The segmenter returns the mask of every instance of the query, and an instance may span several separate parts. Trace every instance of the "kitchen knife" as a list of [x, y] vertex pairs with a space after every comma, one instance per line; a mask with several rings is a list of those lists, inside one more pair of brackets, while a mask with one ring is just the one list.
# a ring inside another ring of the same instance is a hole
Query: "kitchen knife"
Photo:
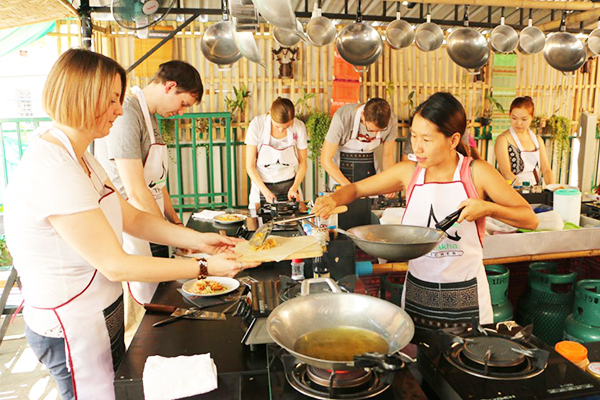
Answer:
[[144, 307], [149, 311], [162, 312], [171, 314], [170, 318], [156, 322], [153, 327], [161, 326], [171, 322], [184, 318], [188, 319], [209, 320], [226, 320], [226, 315], [222, 313], [198, 310], [197, 306], [189, 309], [172, 306], [148, 303], [144, 303]]

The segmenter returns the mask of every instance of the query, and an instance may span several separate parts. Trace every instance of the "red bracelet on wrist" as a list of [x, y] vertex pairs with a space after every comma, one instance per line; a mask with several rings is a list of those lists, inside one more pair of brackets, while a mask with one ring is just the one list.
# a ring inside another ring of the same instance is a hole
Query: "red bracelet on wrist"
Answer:
[[199, 280], [208, 278], [208, 263], [206, 258], [194, 258], [198, 263], [199, 268], [198, 277]]

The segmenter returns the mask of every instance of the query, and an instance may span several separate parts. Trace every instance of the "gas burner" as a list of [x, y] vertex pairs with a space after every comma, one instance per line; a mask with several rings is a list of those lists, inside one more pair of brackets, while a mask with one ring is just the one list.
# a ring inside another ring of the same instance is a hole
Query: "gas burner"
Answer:
[[475, 336], [470, 329], [471, 333], [464, 336], [457, 337], [450, 346], [450, 350], [444, 352], [444, 357], [455, 367], [472, 375], [488, 379], [505, 380], [527, 379], [539, 375], [546, 368], [549, 351], [538, 349], [535, 345], [528, 343], [526, 335], [523, 339], [502, 335], [486, 330], [484, 336]]
[[331, 371], [310, 366], [298, 361], [295, 357], [286, 354], [281, 356], [284, 366], [286, 379], [291, 386], [299, 392], [312, 398], [327, 400], [348, 400], [372, 398], [382, 393], [389, 388], [389, 384], [384, 382], [381, 375], [378, 371], [357, 369], [348, 371]]
[[279, 299], [283, 302], [288, 300], [299, 296], [301, 291], [301, 281], [294, 280], [289, 277], [284, 275], [280, 275], [280, 279], [281, 289], [279, 292]]

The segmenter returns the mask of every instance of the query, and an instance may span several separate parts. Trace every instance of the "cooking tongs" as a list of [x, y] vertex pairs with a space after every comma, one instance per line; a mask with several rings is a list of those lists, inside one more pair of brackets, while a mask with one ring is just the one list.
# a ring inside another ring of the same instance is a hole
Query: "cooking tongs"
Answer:
[[[301, 220], [314, 217], [317, 215], [313, 213], [297, 217], [280, 220], [272, 220], [258, 228], [251, 238], [250, 237], [249, 244], [252, 246], [257, 247], [263, 244], [269, 235], [273, 230], [275, 224], [279, 224]], [[334, 208], [330, 214], [331, 215], [344, 213], [348, 210], [348, 206], [339, 206]]]
[[445, 232], [450, 228], [457, 222], [464, 207], [461, 207], [456, 211], [450, 214], [445, 218], [441, 221], [435, 224], [436, 228]]

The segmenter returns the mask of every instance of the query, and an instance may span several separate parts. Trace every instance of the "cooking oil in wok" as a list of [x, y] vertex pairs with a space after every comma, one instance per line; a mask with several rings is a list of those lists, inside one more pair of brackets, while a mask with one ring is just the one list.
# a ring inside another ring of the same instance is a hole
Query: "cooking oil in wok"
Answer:
[[360, 328], [352, 327], [336, 327], [332, 328], [321, 329], [307, 333], [298, 338], [294, 345], [294, 350], [303, 355], [323, 360], [334, 361], [352, 361], [355, 355], [359, 355], [369, 352], [374, 352], [387, 354], [389, 350], [388, 342], [380, 335], [372, 331]]

